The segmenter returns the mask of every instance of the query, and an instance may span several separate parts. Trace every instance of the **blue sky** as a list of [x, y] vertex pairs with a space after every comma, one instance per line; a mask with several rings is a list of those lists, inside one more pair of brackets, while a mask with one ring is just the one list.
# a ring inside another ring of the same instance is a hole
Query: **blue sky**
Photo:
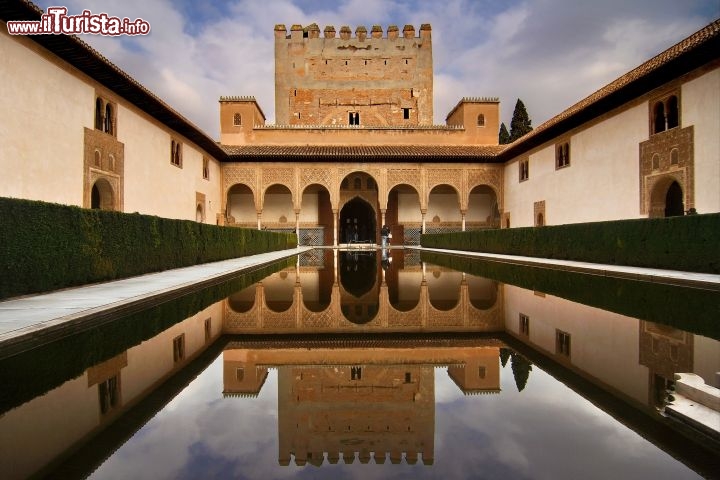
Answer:
[[[462, 96], [491, 96], [500, 98], [502, 119], [508, 126], [517, 97], [523, 100], [535, 127], [720, 16], [720, 0], [527, 0], [523, 1], [459, 0], [430, 1], [410, 0], [236, 0], [232, 1], [154, 0], [70, 0], [64, 3], [73, 15], [84, 10], [151, 22], [152, 32], [148, 36], [116, 38], [85, 35], [83, 39], [215, 139], [219, 136], [218, 97], [225, 95], [255, 95], [270, 124], [274, 122], [273, 26], [278, 23], [307, 25], [314, 22], [321, 27], [349, 25], [353, 31], [359, 25], [406, 25], [432, 24], [434, 73], [434, 123], [443, 125], [447, 114]], [[44, 0], [37, 2], [43, 9], [61, 2]]]

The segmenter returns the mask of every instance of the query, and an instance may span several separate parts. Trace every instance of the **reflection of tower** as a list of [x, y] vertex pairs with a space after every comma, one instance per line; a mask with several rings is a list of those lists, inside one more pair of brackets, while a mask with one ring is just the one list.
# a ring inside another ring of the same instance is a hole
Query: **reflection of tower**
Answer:
[[407, 462], [414, 465], [420, 453], [424, 464], [433, 464], [434, 440], [434, 371], [431, 365], [340, 365], [312, 367], [290, 366], [278, 368], [279, 463], [288, 466], [293, 454], [297, 465], [308, 463], [321, 465], [327, 451], [329, 463], [337, 463], [341, 452], [344, 463], [352, 463], [358, 455], [361, 463], [369, 463], [372, 454], [376, 463], [384, 463], [387, 455], [393, 463], [400, 463], [404, 454]]
[[448, 374], [465, 394], [500, 392], [500, 350], [498, 341], [473, 339], [469, 344], [461, 340], [454, 346], [447, 345], [446, 340], [425, 339], [420, 343], [391, 341], [393, 347], [383, 347], [383, 340], [375, 340], [371, 349], [365, 341], [344, 340], [341, 347], [327, 348], [324, 341], [300, 341], [294, 345], [249, 341], [231, 342], [223, 353], [225, 396], [256, 396], [265, 380], [269, 367], [278, 370], [278, 402], [279, 464], [289, 466], [293, 456], [297, 465], [312, 464], [337, 463], [342, 455], [344, 463], [353, 463], [357, 457], [363, 463], [384, 463], [389, 455], [391, 463], [417, 463], [419, 454], [424, 464], [432, 464], [434, 459], [434, 427], [435, 419], [434, 368], [448, 365]]
[[647, 367], [649, 371], [649, 396], [648, 401], [650, 406], [663, 406], [665, 391], [670, 383], [674, 381], [674, 373], [693, 372], [694, 338], [692, 334], [664, 325], [651, 322], [639, 321], [639, 363]]
[[476, 351], [472, 357], [466, 359], [462, 364], [452, 365], [448, 367], [448, 375], [455, 382], [465, 395], [472, 394], [493, 394], [500, 393], [500, 357], [498, 348], [489, 348]]

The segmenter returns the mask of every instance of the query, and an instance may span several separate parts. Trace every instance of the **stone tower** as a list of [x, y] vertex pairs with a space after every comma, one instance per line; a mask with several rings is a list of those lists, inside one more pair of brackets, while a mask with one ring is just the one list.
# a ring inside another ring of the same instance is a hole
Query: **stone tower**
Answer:
[[318, 26], [314, 24], [304, 28], [300, 25], [292, 25], [289, 36], [284, 25], [275, 25], [275, 101], [276, 125], [323, 125], [410, 126], [433, 124], [433, 82], [431, 26], [423, 23], [417, 37], [413, 25], [405, 25], [401, 35], [398, 26], [390, 26], [385, 37], [380, 26], [373, 26], [370, 32], [363, 26], [356, 27], [354, 37], [349, 26], [341, 26], [338, 37], [334, 26], [326, 26], [322, 37]]

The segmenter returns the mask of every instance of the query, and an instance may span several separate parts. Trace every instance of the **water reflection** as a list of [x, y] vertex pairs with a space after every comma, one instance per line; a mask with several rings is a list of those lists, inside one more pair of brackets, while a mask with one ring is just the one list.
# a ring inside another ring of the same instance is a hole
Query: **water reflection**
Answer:
[[386, 347], [378, 340], [374, 349], [354, 348], [349, 343], [340, 348], [313, 347], [310, 351], [304, 343], [296, 347], [279, 348], [273, 343], [257, 346], [250, 342], [232, 342], [223, 353], [223, 395], [228, 396], [257, 396], [271, 368], [278, 370], [278, 421], [279, 443], [278, 461], [280, 465], [336, 463], [341, 457], [344, 463], [386, 462], [415, 464], [419, 458], [424, 465], [432, 465], [434, 456], [435, 396], [435, 367], [447, 366], [447, 374], [464, 393], [500, 393], [499, 348], [495, 340], [482, 342], [490, 346], [445, 347], [441, 346], [419, 346], [407, 341], [404, 348]]
[[349, 251], [317, 250], [301, 255], [295, 268], [289, 268], [272, 275], [255, 285], [233, 295], [227, 300], [225, 333], [317, 333], [375, 331], [389, 332], [436, 331], [459, 331], [498, 332], [503, 330], [501, 290], [497, 281], [472, 276], [446, 268], [421, 262], [417, 253], [408, 254], [402, 249], [377, 251], [356, 249]]
[[[461, 476], [478, 467], [499, 477], [574, 476], [570, 475], [670, 478], [694, 477], [685, 465], [708, 477], [717, 471], [719, 443], [685, 423], [666, 417], [669, 388], [678, 373], [693, 373], [718, 388], [720, 365], [720, 341], [668, 325], [638, 318], [428, 263], [401, 250], [391, 250], [391, 257], [319, 250], [256, 277], [257, 283], [241, 282], [232, 288], [158, 307], [146, 313], [0, 361], [0, 384], [14, 387], [0, 389], [0, 470], [5, 478], [84, 476], [96, 470], [98, 478], [212, 476], [207, 464], [234, 465], [236, 470], [217, 468], [217, 477], [240, 476], [273, 477], [303, 475], [301, 465], [323, 465], [316, 477], [365, 476], [336, 471], [342, 465], [382, 464], [382, 477], [411, 475], [428, 478]], [[181, 459], [172, 471], [170, 458]]]

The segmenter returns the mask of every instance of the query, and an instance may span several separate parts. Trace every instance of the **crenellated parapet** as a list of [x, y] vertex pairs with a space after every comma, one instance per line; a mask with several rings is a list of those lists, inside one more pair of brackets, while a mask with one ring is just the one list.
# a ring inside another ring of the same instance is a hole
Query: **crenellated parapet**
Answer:
[[[276, 39], [307, 38], [320, 38], [320, 28], [315, 22], [305, 27], [299, 24], [292, 24], [289, 35], [285, 24], [276, 24], [274, 30]], [[334, 25], [326, 25], [323, 31], [324, 38], [328, 39], [335, 38], [339, 32], [339, 39], [346, 40], [355, 39], [362, 42], [368, 38], [368, 29], [365, 25], [356, 26], [353, 37], [353, 32], [350, 26], [344, 25], [337, 30]], [[370, 38], [375, 39], [379, 39], [386, 38], [392, 40], [399, 38], [400, 34], [400, 28], [396, 25], [389, 25], [385, 36], [381, 25], [372, 25], [370, 32]], [[421, 25], [417, 37], [415, 27], [409, 24], [405, 25], [402, 30], [402, 37], [407, 39], [414, 38], [420, 38], [429, 39], [431, 36], [431, 25], [427, 23]]]

